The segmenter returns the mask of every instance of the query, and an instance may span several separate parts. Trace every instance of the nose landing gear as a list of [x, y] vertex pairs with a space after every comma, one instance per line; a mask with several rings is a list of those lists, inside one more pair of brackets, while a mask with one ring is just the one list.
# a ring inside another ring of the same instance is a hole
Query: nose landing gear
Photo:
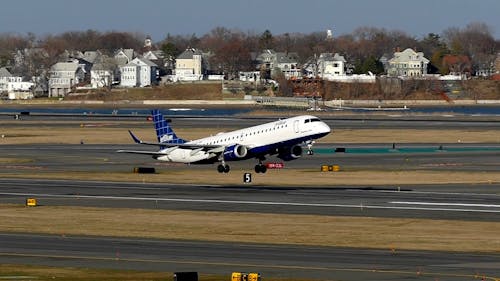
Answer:
[[312, 147], [315, 142], [311, 140], [306, 142], [307, 148], [307, 155], [313, 155], [314, 153], [313, 149], [312, 148]]

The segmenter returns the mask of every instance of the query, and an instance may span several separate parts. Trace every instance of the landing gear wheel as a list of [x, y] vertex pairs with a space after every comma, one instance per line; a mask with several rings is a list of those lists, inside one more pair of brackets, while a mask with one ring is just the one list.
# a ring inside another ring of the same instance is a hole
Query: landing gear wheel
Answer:
[[267, 169], [268, 168], [264, 165], [261, 165], [261, 173], [266, 173]]
[[258, 173], [266, 173], [267, 169], [267, 167], [265, 165], [261, 164], [257, 164], [255, 167], [255, 172]]
[[308, 150], [307, 151], [307, 155], [313, 155], [314, 153], [312, 148], [314, 143], [316, 142], [313, 141], [308, 141], [306, 142]]
[[225, 164], [219, 164], [217, 168], [217, 171], [220, 173], [228, 173], [230, 170], [230, 166]]
[[225, 167], [224, 169], [224, 165], [220, 164], [219, 165], [218, 167], [217, 165], [217, 172], [222, 173], [224, 173]]

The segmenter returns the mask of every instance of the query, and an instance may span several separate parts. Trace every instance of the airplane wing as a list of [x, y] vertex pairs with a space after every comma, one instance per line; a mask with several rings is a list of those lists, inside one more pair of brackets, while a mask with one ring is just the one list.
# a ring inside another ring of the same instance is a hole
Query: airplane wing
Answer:
[[217, 152], [212, 150], [222, 147], [219, 145], [207, 145], [184, 143], [180, 144], [172, 143], [149, 142], [142, 141], [129, 130], [130, 131], [128, 131], [135, 143], [139, 144], [148, 145], [158, 146], [169, 147], [173, 147], [191, 149], [196, 149], [201, 148], [204, 150], [210, 150], [210, 152], [215, 152], [213, 153]]
[[165, 155], [165, 153], [154, 151], [145, 151], [127, 150], [119, 150], [115, 152], [122, 153], [126, 153], [139, 154], [156, 156], [160, 156]]

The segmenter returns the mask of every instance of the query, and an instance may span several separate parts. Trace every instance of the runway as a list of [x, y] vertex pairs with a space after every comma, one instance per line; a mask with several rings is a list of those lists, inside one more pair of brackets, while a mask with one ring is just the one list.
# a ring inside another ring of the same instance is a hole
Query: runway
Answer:
[[86, 206], [118, 208], [138, 208], [180, 210], [251, 212], [269, 213], [385, 217], [445, 219], [484, 221], [500, 221], [500, 194], [495, 193], [499, 185], [478, 185], [467, 191], [466, 185], [457, 185], [385, 187], [351, 187], [347, 186], [318, 188], [283, 187], [258, 186], [260, 187], [236, 186], [155, 184], [83, 181], [16, 179], [0, 179], [0, 184], [3, 188], [0, 192], [0, 203], [12, 203], [23, 204], [26, 197], [36, 197], [41, 205], [52, 206]]
[[467, 280], [499, 276], [500, 254], [480, 254], [418, 251], [400, 251], [344, 248], [234, 243], [117, 238], [14, 234], [2, 233], [0, 237], [0, 263], [18, 263], [53, 266], [107, 268], [150, 271], [196, 271], [213, 274], [228, 275], [233, 271], [246, 272], [260, 272], [265, 279], [270, 277], [347, 280]]
[[[482, 275], [499, 277], [500, 254], [457, 253], [426, 251], [399, 251], [326, 247], [290, 246], [194, 241], [181, 241], [100, 237], [82, 237], [0, 233], [0, 263], [171, 271], [193, 270], [205, 273], [228, 274], [233, 271], [258, 271], [265, 277], [284, 277], [347, 280], [472, 280]], [[36, 197], [42, 206], [87, 206], [117, 208], [140, 208], [174, 210], [255, 212], [283, 214], [311, 214], [329, 216], [363, 216], [393, 218], [419, 218], [499, 222], [500, 218], [500, 183], [426, 185], [344, 186], [333, 183], [327, 186], [255, 186], [238, 183], [223, 186], [210, 184], [192, 185], [61, 180], [17, 179], [2, 177], [0, 181], [0, 203], [23, 204], [27, 197]], [[1, 164], [0, 174], [25, 170], [38, 173], [50, 172], [130, 172], [134, 166], [149, 166], [166, 171], [172, 166], [159, 163], [148, 157], [114, 153], [117, 149], [137, 149], [135, 145], [89, 144], [79, 145], [34, 144], [30, 145], [0, 145], [0, 156], [8, 158], [29, 160]], [[375, 171], [379, 169], [405, 171], [425, 170], [448, 171], [498, 172], [500, 168], [500, 150], [498, 144], [481, 144], [476, 146], [494, 148], [490, 150], [467, 151], [462, 144], [442, 144], [445, 148], [452, 147], [458, 150], [417, 153], [334, 154], [322, 152], [299, 160], [285, 163], [289, 169], [318, 168], [323, 164], [339, 164], [343, 169]], [[326, 119], [333, 127], [358, 128], [386, 127], [409, 128], [463, 128], [468, 126], [492, 129], [500, 129], [500, 123], [493, 120], [458, 119], [452, 122], [442, 118], [430, 120], [399, 120], [395, 117], [367, 120], [362, 118]], [[210, 126], [215, 120], [208, 118], [177, 118], [173, 121], [180, 126]], [[235, 170], [252, 169], [255, 160], [230, 163]], [[323, 144], [315, 147], [326, 152], [338, 146], [354, 147], [348, 144]], [[190, 169], [193, 173], [207, 166], [174, 165], [175, 169]], [[238, 127], [261, 123], [261, 119], [242, 119]], [[229, 118], [218, 122], [221, 129], [234, 126], [234, 121]], [[437, 146], [436, 144], [404, 144], [412, 149]], [[384, 144], [362, 144], [368, 149]]]

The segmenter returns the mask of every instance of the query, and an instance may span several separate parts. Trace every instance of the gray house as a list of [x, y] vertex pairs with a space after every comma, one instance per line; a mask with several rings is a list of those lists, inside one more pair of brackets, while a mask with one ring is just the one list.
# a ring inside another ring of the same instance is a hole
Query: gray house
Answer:
[[49, 97], [63, 97], [70, 92], [73, 87], [77, 84], [83, 81], [85, 73], [81, 66], [76, 62], [59, 62], [52, 66], [49, 73]]
[[415, 52], [412, 48], [408, 48], [401, 52], [395, 52], [393, 57], [388, 61], [388, 65], [387, 74], [390, 76], [418, 77], [422, 76], [427, 74], [427, 70], [429, 61], [426, 57], [425, 59], [423, 52]]
[[261, 71], [265, 76], [269, 76], [271, 77], [275, 75], [277, 71], [281, 71], [287, 79], [294, 77], [301, 77], [301, 70], [298, 64], [298, 57], [297, 53], [291, 52], [287, 53], [283, 52], [275, 52], [274, 50], [266, 49], [256, 57], [256, 69]]

